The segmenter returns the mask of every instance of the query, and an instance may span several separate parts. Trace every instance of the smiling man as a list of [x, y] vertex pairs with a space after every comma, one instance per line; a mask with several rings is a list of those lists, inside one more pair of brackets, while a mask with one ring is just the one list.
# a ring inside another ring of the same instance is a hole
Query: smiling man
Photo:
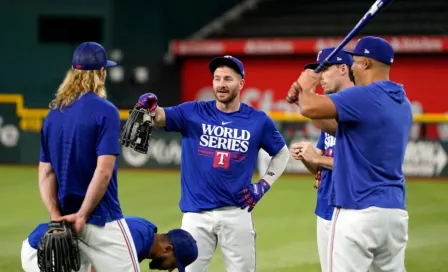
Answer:
[[[181, 179], [181, 193], [180, 208], [183, 213], [182, 228], [191, 233], [197, 242], [199, 253], [198, 259], [186, 268], [186, 272], [208, 272], [208, 267], [217, 245], [220, 246], [226, 270], [250, 272], [256, 271], [255, 236], [251, 212], [258, 202], [283, 172], [290, 157], [288, 149], [282, 136], [276, 128], [274, 122], [266, 113], [257, 110], [240, 101], [240, 94], [245, 82], [245, 70], [241, 61], [231, 56], [216, 57], [210, 62], [209, 67], [212, 77], [215, 100], [204, 102], [187, 102], [174, 107], [162, 108], [157, 106], [157, 97], [150, 93], [142, 95], [139, 100], [139, 105], [147, 110], [153, 116], [156, 125], [164, 127], [166, 131], [180, 132], [182, 136]], [[251, 182], [256, 165], [258, 153], [262, 147], [272, 158], [266, 172], [256, 184]]]

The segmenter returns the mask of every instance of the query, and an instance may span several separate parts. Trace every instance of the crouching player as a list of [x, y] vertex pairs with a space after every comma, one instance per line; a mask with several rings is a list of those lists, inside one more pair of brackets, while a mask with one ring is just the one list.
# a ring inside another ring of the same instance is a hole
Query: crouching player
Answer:
[[[167, 233], [161, 234], [157, 233], [158, 229], [154, 224], [143, 218], [130, 216], [124, 218], [127, 223], [134, 241], [139, 263], [146, 259], [150, 259], [149, 268], [152, 270], [163, 270], [172, 271], [177, 268], [179, 272], [185, 272], [185, 267], [195, 261], [198, 255], [198, 249], [195, 240], [188, 231], [180, 229], [175, 229], [171, 230]], [[43, 223], [38, 225], [23, 242], [21, 252], [21, 257], [22, 267], [25, 272], [40, 272], [37, 260], [37, 249], [40, 238], [43, 236], [47, 228], [48, 223]], [[83, 262], [79, 271], [86, 272], [95, 271], [87, 260], [87, 258], [81, 258]], [[84, 243], [81, 239], [78, 243]]]

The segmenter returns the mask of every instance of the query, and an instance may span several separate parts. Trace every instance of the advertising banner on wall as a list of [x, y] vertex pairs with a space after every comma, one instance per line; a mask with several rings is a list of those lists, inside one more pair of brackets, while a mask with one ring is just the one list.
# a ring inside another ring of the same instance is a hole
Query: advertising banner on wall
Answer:
[[[448, 176], [448, 142], [434, 141], [410, 141], [407, 147], [403, 167], [404, 176], [423, 177], [429, 177]], [[301, 162], [290, 158], [285, 173], [300, 173], [305, 174], [309, 172]], [[259, 152], [258, 165], [258, 169], [259, 173], [264, 173], [266, 170], [271, 158], [267, 153], [262, 150]], [[302, 138], [295, 141], [308, 141], [314, 144], [317, 142], [317, 138]]]
[[[274, 38], [246, 38], [191, 40], [175, 40], [170, 43], [170, 51], [173, 55], [180, 56], [189, 56], [220, 55], [228, 54], [233, 55], [261, 55], [265, 56], [276, 55], [297, 55], [314, 53], [326, 47], [338, 46], [345, 37], [319, 37], [315, 38], [311, 37], [307, 38], [303, 37], [293, 38], [278, 37]], [[432, 36], [381, 36], [391, 44], [396, 53], [436, 53], [448, 51], [448, 36], [444, 35], [436, 35]], [[344, 48], [351, 51], [355, 46], [357, 41], [360, 37], [354, 37]]]
[[[19, 119], [16, 115], [15, 107], [11, 105], [0, 104], [0, 163], [28, 164], [37, 165], [39, 159], [40, 135], [39, 131], [24, 131], [19, 124]], [[181, 164], [181, 135], [177, 133], [168, 133], [155, 129], [149, 147], [148, 154], [140, 154], [129, 148], [121, 147], [121, 154], [119, 158], [119, 166], [130, 168], [163, 169], [179, 169]], [[416, 139], [410, 141], [407, 147], [403, 168], [405, 175], [410, 176], [435, 177], [439, 176], [448, 177], [448, 140], [430, 140]], [[295, 123], [281, 122], [277, 124], [288, 145], [297, 141], [309, 141], [316, 144], [319, 132], [311, 123]], [[306, 169], [300, 162], [290, 159], [285, 173], [307, 173]], [[270, 158], [264, 151], [260, 151], [258, 161], [258, 171], [263, 173], [267, 167]]]
[[[286, 103], [285, 96], [291, 85], [298, 77], [303, 70], [304, 65], [315, 61], [315, 56], [270, 57], [248, 57], [244, 56], [240, 58], [244, 64], [246, 72], [246, 82], [241, 94], [242, 101], [256, 108], [266, 112], [284, 111], [289, 112], [297, 111], [297, 106]], [[448, 56], [426, 55], [419, 56], [415, 55], [409, 56], [402, 55], [397, 58], [391, 71], [391, 79], [404, 85], [405, 91], [413, 106], [414, 113], [448, 113], [448, 107], [445, 99], [440, 98], [448, 96], [445, 90], [440, 85], [440, 75], [448, 74], [448, 66], [440, 66], [441, 61], [448, 61]], [[181, 75], [182, 89], [182, 98], [183, 102], [194, 100], [205, 100], [214, 99], [212, 85], [212, 77], [208, 68], [209, 58], [186, 58], [184, 62]], [[425, 134], [432, 139], [439, 137], [448, 137], [447, 125], [429, 127]]]

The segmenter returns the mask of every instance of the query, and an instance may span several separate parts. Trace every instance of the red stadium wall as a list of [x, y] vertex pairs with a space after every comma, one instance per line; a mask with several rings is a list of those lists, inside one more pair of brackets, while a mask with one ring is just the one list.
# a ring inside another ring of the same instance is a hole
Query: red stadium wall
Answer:
[[[286, 102], [285, 97], [287, 91], [292, 83], [300, 74], [305, 64], [314, 61], [314, 57], [310, 56], [268, 57], [241, 57], [246, 69], [246, 83], [241, 95], [242, 101], [254, 107], [267, 112], [272, 111], [297, 111], [297, 107]], [[445, 77], [448, 77], [448, 55], [398, 55], [391, 71], [391, 80], [402, 83], [414, 108], [414, 113], [448, 113], [448, 91], [445, 86]], [[209, 58], [197, 57], [184, 59], [181, 77], [182, 91], [182, 101], [202, 100], [213, 99], [212, 86], [212, 79], [208, 67]], [[434, 139], [447, 136], [446, 125], [423, 125], [416, 124], [412, 133], [417, 138], [423, 134], [428, 138]]]
[[[240, 58], [244, 63], [246, 71], [246, 85], [242, 92], [242, 101], [265, 111], [295, 111], [297, 108], [288, 104], [284, 99], [287, 91], [292, 83], [299, 75], [306, 63], [313, 62], [313, 57], [301, 57], [275, 58], [266, 58], [244, 57]], [[448, 91], [445, 86], [445, 77], [448, 77], [448, 55], [402, 55], [397, 57], [391, 72], [391, 80], [398, 82], [403, 84], [410, 100], [415, 106], [421, 105], [421, 112], [428, 113], [448, 113]], [[209, 58], [186, 58], [183, 65], [181, 80], [183, 101], [200, 100], [213, 98], [212, 89], [212, 79], [208, 67]]]

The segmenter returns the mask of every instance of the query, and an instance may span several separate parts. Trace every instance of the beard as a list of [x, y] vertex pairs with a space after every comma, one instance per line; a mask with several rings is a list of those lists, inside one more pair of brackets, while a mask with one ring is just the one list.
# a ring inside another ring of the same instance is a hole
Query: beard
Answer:
[[162, 258], [154, 258], [149, 264], [149, 268], [152, 270], [161, 270], [163, 269], [162, 264], [164, 261], [164, 259]]
[[224, 104], [228, 104], [234, 101], [237, 96], [238, 92], [236, 89], [220, 88], [215, 90], [214, 91], [214, 95], [217, 101]]

